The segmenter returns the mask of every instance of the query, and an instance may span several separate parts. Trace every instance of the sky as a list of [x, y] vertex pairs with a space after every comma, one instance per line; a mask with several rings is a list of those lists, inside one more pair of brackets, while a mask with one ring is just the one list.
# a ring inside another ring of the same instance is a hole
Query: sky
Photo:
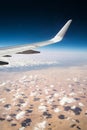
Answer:
[[78, 1], [74, 0], [24, 0], [18, 1], [20, 0], [11, 1], [7, 0], [9, 1], [4, 1], [0, 2], [0, 47], [17, 45], [22, 44], [32, 43], [35, 42], [47, 40], [53, 37], [69, 19], [72, 19], [73, 21], [66, 35], [63, 40], [63, 41], [58, 44], [51, 45], [43, 48], [46, 49], [54, 49], [74, 50], [78, 50], [87, 51], [87, 6], [85, 1], [77, 0]]

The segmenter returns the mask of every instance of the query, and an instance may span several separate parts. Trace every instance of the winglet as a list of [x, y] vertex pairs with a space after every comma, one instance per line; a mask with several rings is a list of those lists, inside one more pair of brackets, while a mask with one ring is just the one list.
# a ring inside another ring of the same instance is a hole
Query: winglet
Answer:
[[58, 42], [62, 40], [68, 29], [72, 21], [73, 20], [68, 20], [67, 22], [62, 28], [56, 35], [56, 36], [51, 39], [51, 41]]

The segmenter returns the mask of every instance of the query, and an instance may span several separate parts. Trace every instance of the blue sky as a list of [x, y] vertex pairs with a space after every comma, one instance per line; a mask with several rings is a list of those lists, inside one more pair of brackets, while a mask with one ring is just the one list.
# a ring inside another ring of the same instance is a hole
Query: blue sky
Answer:
[[37, 2], [33, 0], [31, 1], [27, 1], [23, 2], [25, 1], [21, 1], [21, 3], [18, 1], [13, 2], [15, 3], [9, 2], [8, 2], [4, 4], [4, 2], [1, 2], [0, 7], [0, 47], [17, 45], [19, 44], [23, 44], [36, 42], [46, 40], [52, 38], [67, 21], [68, 20], [72, 18], [73, 21], [63, 41], [57, 44], [46, 47], [43, 49], [53, 49], [51, 48], [58, 49], [69, 49], [85, 51], [87, 50], [87, 22], [86, 7], [84, 1], [83, 3], [79, 0], [79, 5], [74, 1], [69, 1], [67, 0], [66, 2], [62, 0], [62, 1], [55, 0], [54, 2], [51, 0], [45, 1], [45, 0], [41, 2], [38, 0]]

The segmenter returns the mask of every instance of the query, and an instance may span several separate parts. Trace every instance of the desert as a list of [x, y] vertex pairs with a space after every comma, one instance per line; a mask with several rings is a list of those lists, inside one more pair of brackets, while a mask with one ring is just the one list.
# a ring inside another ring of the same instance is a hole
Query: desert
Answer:
[[0, 130], [6, 130], [4, 129], [11, 130], [59, 130], [57, 129], [66, 130], [64, 129], [71, 130], [86, 130], [87, 128], [87, 122], [86, 124], [87, 118], [87, 66], [83, 66], [79, 67], [70, 67], [66, 68], [60, 67], [55, 67], [44, 69], [38, 70], [34, 70], [23, 72], [10, 72], [12, 73], [6, 72], [0, 72], [1, 73], [0, 80]]

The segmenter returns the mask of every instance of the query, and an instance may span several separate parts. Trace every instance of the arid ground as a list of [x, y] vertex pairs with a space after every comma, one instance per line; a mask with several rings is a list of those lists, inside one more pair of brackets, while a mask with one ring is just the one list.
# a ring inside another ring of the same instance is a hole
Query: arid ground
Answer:
[[0, 72], [0, 130], [86, 130], [87, 128], [87, 69], [86, 65], [81, 67], [75, 67], [57, 68], [59, 67], [39, 70], [30, 71], [24, 72]]

